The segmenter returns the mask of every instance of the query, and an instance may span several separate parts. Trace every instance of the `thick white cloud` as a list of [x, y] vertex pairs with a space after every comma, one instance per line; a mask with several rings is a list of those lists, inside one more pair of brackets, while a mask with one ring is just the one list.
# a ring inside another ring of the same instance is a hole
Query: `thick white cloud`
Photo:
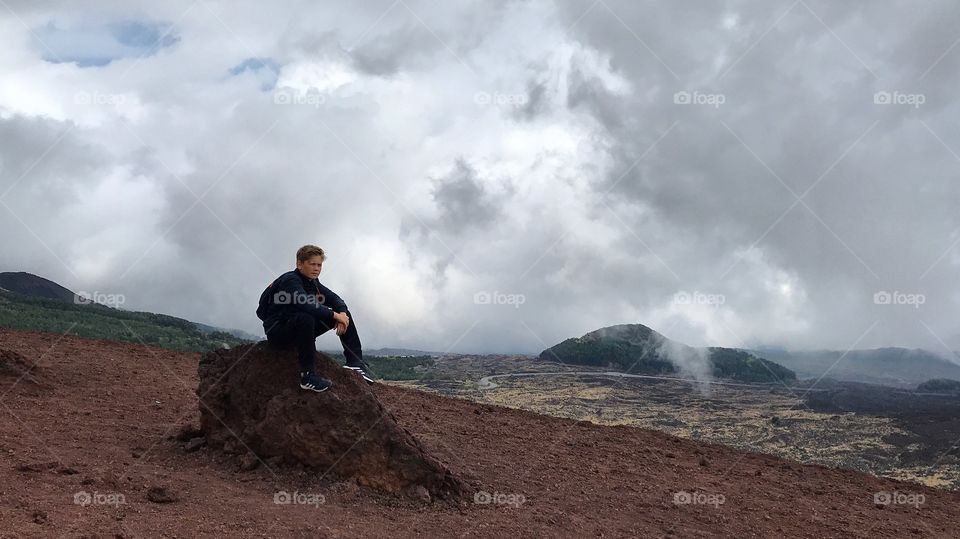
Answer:
[[[128, 308], [164, 312], [208, 323], [259, 331], [252, 307], [263, 285], [292, 266], [293, 251], [304, 243], [318, 243], [331, 254], [321, 280], [346, 298], [369, 347], [396, 345], [438, 350], [536, 352], [559, 341], [606, 325], [640, 322], [690, 344], [831, 347], [861, 346], [898, 345], [945, 349], [957, 335], [960, 141], [954, 92], [960, 55], [952, 30], [960, 17], [953, 2], [935, 2], [923, 13], [900, 1], [862, 6], [821, 2], [473, 2], [440, 4], [406, 1], [361, 4], [292, 2], [280, 7], [253, 2], [95, 2], [79, 10], [57, 2], [11, 2], [0, 14], [0, 183], [1, 269], [33, 271], [77, 290], [125, 293]], [[923, 293], [921, 307], [874, 304], [877, 291]], [[874, 95], [885, 90], [893, 100], [922, 96], [921, 106], [875, 104]], [[104, 66], [81, 67], [71, 58], [110, 57]], [[675, 103], [676, 92], [717, 105]], [[111, 41], [116, 25], [124, 25], [125, 44]]]

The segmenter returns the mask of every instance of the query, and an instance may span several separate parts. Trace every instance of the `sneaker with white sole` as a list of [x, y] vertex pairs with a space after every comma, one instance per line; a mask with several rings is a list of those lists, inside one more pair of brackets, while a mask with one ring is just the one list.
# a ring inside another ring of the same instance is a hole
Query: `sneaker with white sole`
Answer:
[[309, 371], [301, 372], [300, 389], [311, 390], [317, 392], [322, 392], [333, 386], [333, 383], [329, 380], [319, 377], [314, 373]]
[[353, 360], [348, 362], [342, 367], [357, 372], [366, 382], [373, 384], [375, 381], [370, 373], [368, 366], [361, 360]]

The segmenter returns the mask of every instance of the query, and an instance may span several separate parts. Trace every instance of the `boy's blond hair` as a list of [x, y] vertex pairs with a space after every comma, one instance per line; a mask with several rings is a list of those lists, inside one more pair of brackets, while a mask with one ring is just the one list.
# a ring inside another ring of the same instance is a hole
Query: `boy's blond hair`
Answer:
[[304, 262], [315, 256], [320, 256], [324, 261], [326, 257], [324, 250], [316, 245], [311, 245], [307, 244], [299, 248], [296, 255], [298, 262]]

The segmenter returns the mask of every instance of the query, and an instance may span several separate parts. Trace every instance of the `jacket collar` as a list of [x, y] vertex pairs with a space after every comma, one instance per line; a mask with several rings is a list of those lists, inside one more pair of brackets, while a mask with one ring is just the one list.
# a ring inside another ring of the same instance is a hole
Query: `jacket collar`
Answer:
[[296, 269], [292, 270], [294, 274], [298, 276], [303, 282], [308, 283], [313, 283], [318, 281], [318, 279], [312, 279], [304, 275], [298, 270], [295, 268]]

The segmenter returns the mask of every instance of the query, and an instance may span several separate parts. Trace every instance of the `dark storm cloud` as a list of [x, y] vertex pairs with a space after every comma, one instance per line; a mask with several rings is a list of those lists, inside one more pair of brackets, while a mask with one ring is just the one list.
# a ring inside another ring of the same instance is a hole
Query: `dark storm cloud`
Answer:
[[448, 174], [432, 179], [431, 199], [436, 213], [432, 216], [406, 215], [401, 222], [399, 238], [406, 243], [412, 256], [418, 251], [431, 250], [438, 257], [433, 266], [435, 278], [433, 285], [441, 290], [446, 283], [446, 272], [449, 265], [457, 263], [456, 254], [463, 243], [480, 242], [501, 213], [499, 204], [510, 192], [498, 196], [488, 193], [484, 183], [478, 176], [476, 170], [462, 158], [458, 158]]
[[379, 35], [375, 38], [364, 40], [350, 52], [357, 68], [366, 73], [374, 75], [394, 75], [402, 67], [411, 67], [416, 63], [423, 64], [444, 46], [421, 25], [414, 23], [394, 29], [388, 33]]
[[624, 118], [623, 107], [616, 98], [597, 77], [592, 77], [575, 68], [570, 74], [568, 82], [569, 88], [567, 99], [567, 106], [574, 110], [582, 109], [595, 117], [609, 132], [616, 133], [621, 129]]
[[516, 117], [529, 120], [546, 113], [547, 112], [548, 102], [546, 96], [547, 86], [542, 82], [529, 81], [527, 88], [527, 100], [525, 104], [517, 110]]
[[497, 201], [485, 190], [484, 185], [478, 178], [475, 170], [462, 159], [458, 159], [451, 173], [435, 180], [432, 195], [439, 213], [435, 225], [444, 231], [448, 231], [456, 235], [472, 227], [479, 228], [494, 221], [498, 215]]

